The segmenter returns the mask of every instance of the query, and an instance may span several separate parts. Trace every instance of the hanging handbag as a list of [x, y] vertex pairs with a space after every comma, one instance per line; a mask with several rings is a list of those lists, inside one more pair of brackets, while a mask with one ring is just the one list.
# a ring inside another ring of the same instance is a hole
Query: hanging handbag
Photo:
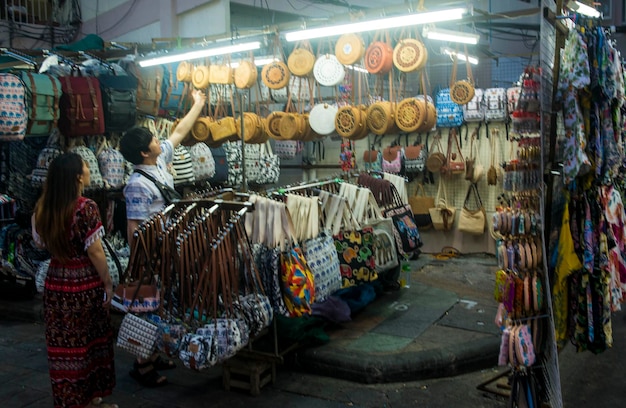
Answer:
[[[458, 227], [459, 231], [477, 235], [482, 235], [485, 230], [486, 217], [484, 208], [475, 184], [474, 183], [470, 183], [465, 199], [463, 207], [460, 214]], [[476, 208], [471, 210], [469, 202], [471, 193], [474, 196]]]
[[[446, 163], [441, 169], [442, 174], [450, 174], [452, 175], [465, 173], [465, 160], [462, 154], [458, 136], [456, 128], [449, 129]], [[456, 152], [453, 151], [456, 145]]]
[[335, 55], [340, 63], [344, 65], [352, 65], [358, 63], [362, 58], [365, 53], [365, 45], [363, 40], [359, 35], [352, 33], [348, 33], [340, 36], [335, 45]]
[[429, 209], [429, 211], [432, 221], [434, 229], [440, 231], [447, 231], [452, 229], [454, 223], [456, 208], [448, 205], [446, 189], [444, 184], [443, 177], [440, 177], [439, 181], [438, 190], [435, 200], [435, 206]]
[[315, 298], [315, 288], [313, 274], [307, 262], [302, 253], [301, 247], [295, 246], [281, 254], [280, 270], [285, 304], [291, 317], [298, 317], [311, 314], [311, 308]]
[[[474, 83], [469, 58], [466, 58], [467, 79], [461, 80], [456, 80], [458, 57], [457, 59], [458, 48], [456, 53], [453, 54], [453, 66], [450, 84], [450, 97], [452, 101], [460, 105], [464, 105], [471, 101], [475, 94]], [[464, 46], [465, 55], [467, 55], [467, 45]]]
[[[333, 238], [329, 231], [322, 231], [318, 236], [304, 241], [302, 245], [303, 253], [307, 263], [313, 275], [313, 279], [315, 290], [315, 302], [321, 302], [328, 298], [331, 294], [342, 288], [342, 281], [338, 256]], [[318, 223], [319, 219], [313, 219], [313, 217], [309, 217], [309, 222]]]
[[422, 184], [417, 184], [415, 195], [409, 197], [408, 200], [412, 210], [416, 224], [421, 229], [426, 229], [432, 227], [432, 220], [428, 209], [435, 207], [435, 198], [426, 195]]
[[379, 40], [380, 33], [378, 31], [374, 37], [373, 41], [369, 45], [366, 50], [364, 61], [365, 69], [371, 74], [386, 74], [393, 68], [393, 49], [390, 44], [390, 37], [388, 32], [385, 32], [386, 41]]
[[389, 183], [389, 191], [392, 196], [385, 200], [392, 203], [381, 208], [384, 216], [392, 219], [394, 228], [393, 230], [398, 252], [403, 256], [407, 257], [418, 251], [422, 244], [421, 238], [411, 208], [408, 204], [403, 203], [401, 198], [397, 190], [393, 184]]
[[158, 327], [154, 324], [128, 312], [124, 317], [120, 326], [117, 341], [117, 346], [140, 358], [147, 359], [154, 353], [156, 347]]
[[497, 136], [499, 136], [499, 131], [496, 129], [493, 130], [490, 136], [491, 148], [491, 160], [490, 167], [487, 172], [487, 181], [489, 186], [493, 186], [497, 185], [498, 181], [498, 172], [496, 166], [497, 161], [498, 143]]
[[484, 173], [484, 168], [480, 161], [480, 152], [478, 148], [478, 134], [479, 128], [475, 128], [471, 137], [470, 148], [470, 155], [466, 158], [465, 165], [465, 179], [473, 183], [477, 183], [482, 177]]
[[264, 144], [260, 145], [260, 149], [259, 172], [256, 179], [256, 184], [274, 184], [278, 182], [280, 174], [280, 157], [276, 154], [273, 153], [271, 145], [269, 141]]
[[[405, 171], [408, 173], [414, 173], [423, 171], [425, 166], [426, 159], [426, 155], [424, 147], [421, 142], [421, 135], [416, 142], [412, 145], [405, 146], [404, 151], [404, 159]], [[408, 140], [408, 134], [407, 137]]]
[[441, 134], [439, 130], [433, 138], [433, 142], [432, 142], [429, 150], [429, 154], [426, 160], [426, 167], [430, 172], [435, 173], [440, 172], [446, 163], [447, 159], [446, 155], [443, 152], [443, 148], [441, 142]]

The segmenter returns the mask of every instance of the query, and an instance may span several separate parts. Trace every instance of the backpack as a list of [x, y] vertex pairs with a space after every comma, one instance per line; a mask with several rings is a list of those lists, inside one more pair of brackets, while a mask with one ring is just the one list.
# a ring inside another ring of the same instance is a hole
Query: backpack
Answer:
[[94, 153], [91, 149], [84, 145], [76, 145], [69, 148], [68, 151], [69, 152], [75, 153], [81, 156], [84, 162], [88, 165], [90, 172], [90, 184], [84, 188], [86, 189], [100, 189], [104, 187], [104, 182], [101, 174], [99, 168], [98, 162]]
[[485, 105], [485, 119], [488, 121], [505, 121], [507, 118], [507, 111], [508, 101], [505, 88], [489, 88], [484, 91]]
[[60, 81], [54, 76], [47, 74], [41, 74], [28, 71], [21, 71], [21, 78], [26, 86], [26, 105], [28, 113], [28, 122], [26, 132], [29, 135], [49, 135], [56, 126], [60, 115], [59, 110], [59, 103], [62, 92]]
[[98, 135], [104, 133], [105, 124], [99, 80], [92, 77], [81, 77], [65, 76], [59, 78], [63, 92], [60, 101], [60, 116], [58, 126], [62, 134], [69, 137], [80, 137], [88, 135]]
[[28, 118], [26, 107], [26, 101], [25, 97], [26, 93], [24, 84], [18, 76], [8, 73], [0, 73], [0, 141], [14, 141], [21, 140], [25, 137]]
[[483, 89], [477, 88], [474, 91], [474, 96], [471, 101], [466, 104], [462, 106], [464, 119], [467, 122], [482, 122], [485, 118], [485, 112], [484, 93]]
[[464, 122], [463, 110], [461, 106], [452, 101], [450, 97], [450, 88], [440, 89], [436, 96], [435, 103], [437, 114], [437, 127], [458, 127]]
[[195, 144], [188, 149], [191, 156], [194, 175], [197, 180], [204, 180], [209, 179], [215, 175], [215, 162], [210, 148], [204, 143], [200, 142]]
[[137, 92], [137, 108], [140, 112], [151, 115], [157, 116], [159, 111], [159, 107], [161, 100], [163, 76], [163, 68], [160, 66], [153, 66], [144, 68], [137, 67], [135, 72], [138, 83]]
[[100, 171], [106, 188], [120, 188], [124, 185], [125, 167], [126, 162], [122, 154], [116, 149], [108, 144], [108, 143], [105, 139], [103, 149], [98, 153], [97, 158]]
[[176, 73], [177, 71], [178, 64], [169, 64], [164, 66], [164, 77], [162, 82], [162, 86], [160, 106], [163, 109], [170, 111], [184, 110], [182, 104], [181, 100], [184, 101], [184, 96], [189, 88], [184, 81], [178, 81]]
[[46, 145], [38, 154], [36, 165], [31, 174], [31, 185], [36, 188], [42, 187], [46, 180], [49, 165], [55, 158], [63, 153], [59, 140], [59, 135], [58, 130], [53, 130], [47, 141]]
[[212, 184], [221, 184], [225, 183], [228, 179], [228, 173], [229, 175], [226, 150], [221, 146], [217, 147], [210, 147], [211, 152], [215, 163], [215, 173], [212, 177], [208, 179], [208, 182]]
[[193, 169], [192, 159], [190, 154], [186, 147], [182, 145], [178, 145], [173, 152], [173, 159], [172, 166], [175, 172], [174, 177], [174, 184], [176, 185], [186, 183], [191, 183], [195, 182], [195, 177]]
[[512, 118], [513, 113], [517, 108], [518, 102], [520, 98], [522, 88], [519, 86], [515, 86], [507, 89], [506, 94], [507, 98], [508, 112], [509, 116]]
[[102, 75], [98, 77], [100, 83], [105, 122], [105, 129], [108, 133], [117, 131], [121, 132], [125, 131], [135, 125], [137, 105], [137, 80], [131, 76], [123, 75]]

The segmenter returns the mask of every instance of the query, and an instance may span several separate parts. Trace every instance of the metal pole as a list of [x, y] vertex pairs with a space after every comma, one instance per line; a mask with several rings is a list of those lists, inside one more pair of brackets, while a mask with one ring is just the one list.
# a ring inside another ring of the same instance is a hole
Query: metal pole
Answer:
[[239, 92], [240, 116], [241, 141], [241, 156], [242, 180], [241, 191], [248, 191], [247, 178], [246, 180], [245, 146], [245, 134], [244, 121], [243, 96], [243, 92]]

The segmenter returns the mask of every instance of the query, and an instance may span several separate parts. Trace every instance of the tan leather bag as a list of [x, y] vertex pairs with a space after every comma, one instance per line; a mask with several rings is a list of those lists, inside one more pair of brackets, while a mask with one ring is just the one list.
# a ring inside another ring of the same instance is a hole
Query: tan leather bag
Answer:
[[447, 158], [443, 152], [443, 148], [441, 142], [441, 134], [439, 130], [433, 138], [433, 142], [431, 144], [428, 157], [426, 161], [426, 168], [431, 172], [435, 173], [440, 172], [443, 167], [446, 163]]
[[443, 177], [439, 177], [439, 182], [437, 195], [435, 199], [435, 206], [429, 209], [429, 213], [431, 217], [433, 226], [434, 229], [440, 231], [447, 231], [452, 229], [455, 221], [456, 208], [448, 204], [446, 189], [444, 184]]

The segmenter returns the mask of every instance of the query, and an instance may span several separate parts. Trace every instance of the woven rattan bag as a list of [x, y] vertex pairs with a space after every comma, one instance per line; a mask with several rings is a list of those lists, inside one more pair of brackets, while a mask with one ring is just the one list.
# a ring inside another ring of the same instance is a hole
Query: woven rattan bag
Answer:
[[[460, 105], [464, 105], [471, 101], [475, 93], [474, 82], [468, 57], [466, 61], [467, 79], [461, 80], [456, 80], [457, 69], [458, 61], [457, 54], [453, 54], [453, 66], [450, 84], [450, 97], [452, 101]], [[467, 48], [465, 45], [465, 55], [467, 55]]]

